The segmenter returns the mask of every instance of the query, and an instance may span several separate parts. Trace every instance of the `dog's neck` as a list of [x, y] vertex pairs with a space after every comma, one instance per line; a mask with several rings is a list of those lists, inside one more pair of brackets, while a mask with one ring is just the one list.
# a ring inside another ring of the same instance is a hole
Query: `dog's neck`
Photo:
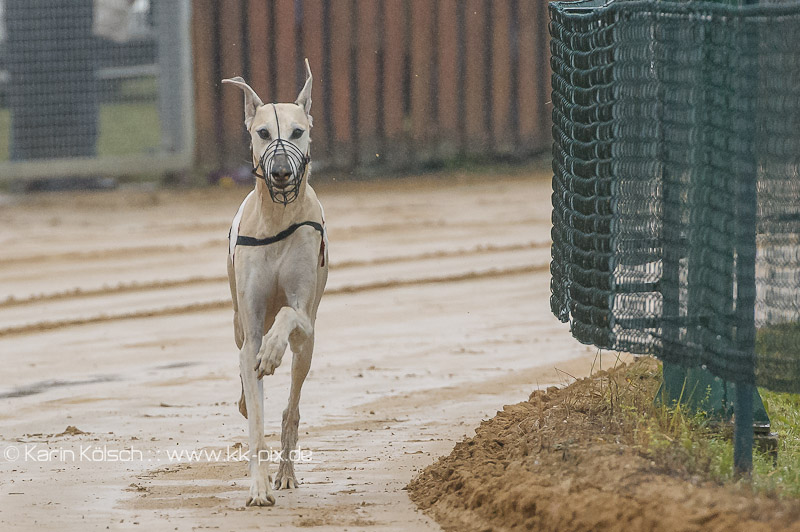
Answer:
[[264, 179], [257, 178], [255, 190], [259, 200], [257, 208], [259, 212], [259, 219], [264, 221], [270, 228], [277, 229], [296, 223], [305, 221], [309, 210], [307, 203], [308, 198], [307, 189], [309, 188], [308, 179], [310, 175], [310, 169], [311, 165], [310, 162], [306, 166], [304, 174], [302, 178], [296, 199], [286, 205], [279, 203], [273, 201], [266, 183]]

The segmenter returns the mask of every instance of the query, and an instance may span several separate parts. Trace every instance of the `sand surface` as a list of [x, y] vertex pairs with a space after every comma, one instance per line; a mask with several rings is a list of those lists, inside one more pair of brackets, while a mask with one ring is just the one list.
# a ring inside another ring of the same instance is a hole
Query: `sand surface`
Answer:
[[[319, 530], [439, 530], [438, 525], [416, 509], [403, 488], [414, 476], [504, 405], [527, 399], [532, 390], [587, 375], [596, 351], [578, 344], [549, 312], [550, 173], [529, 168], [506, 175], [446, 175], [368, 183], [321, 182], [315, 187], [325, 207], [330, 239], [331, 274], [318, 317], [314, 361], [301, 398], [300, 448], [306, 461], [298, 464], [299, 489], [278, 492], [275, 508], [244, 508], [249, 482], [241, 452], [247, 441], [246, 422], [235, 408], [239, 395], [238, 362], [225, 269], [227, 229], [246, 188], [51, 194], [2, 198], [0, 214], [0, 530], [237, 530], [314, 527]], [[279, 422], [288, 394], [290, 353], [274, 376], [265, 379], [267, 442], [279, 451]]]
[[634, 400], [650, 402], [661, 382], [661, 370], [656, 359], [643, 356], [630, 365], [621, 364], [611, 371], [598, 371], [565, 387], [534, 391], [528, 400], [507, 407], [477, 428], [475, 436], [457, 443], [452, 452], [424, 469], [409, 485], [409, 495], [447, 531], [466, 532], [504, 531], [571, 532], [797, 532], [800, 528], [800, 506], [796, 498], [755, 492], [746, 482], [722, 484], [708, 480], [683, 465], [696, 455], [679, 449], [685, 444], [675, 440], [672, 450], [648, 448], [647, 437], [636, 436], [635, 418], [619, 410], [635, 409]]

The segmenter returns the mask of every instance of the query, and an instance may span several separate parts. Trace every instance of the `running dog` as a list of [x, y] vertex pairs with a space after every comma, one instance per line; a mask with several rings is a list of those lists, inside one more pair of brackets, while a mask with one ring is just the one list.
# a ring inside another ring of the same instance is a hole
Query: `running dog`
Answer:
[[249, 423], [249, 470], [252, 482], [246, 504], [250, 506], [270, 506], [275, 504], [264, 433], [264, 404], [263, 377], [274, 373], [281, 363], [288, 345], [292, 350], [291, 386], [287, 408], [282, 412], [281, 457], [273, 489], [291, 489], [298, 486], [292, 459], [298, 441], [299, 403], [302, 386], [311, 365], [316, 314], [328, 277], [327, 237], [322, 206], [309, 183], [312, 73], [306, 59], [307, 79], [295, 102], [264, 104], [254, 90], [240, 77], [221, 81], [241, 88], [244, 94], [244, 124], [251, 137], [253, 171], [256, 176], [255, 188], [246, 197], [236, 213], [230, 230], [227, 268], [233, 304], [235, 341], [239, 349], [239, 365], [242, 388], [239, 409]]

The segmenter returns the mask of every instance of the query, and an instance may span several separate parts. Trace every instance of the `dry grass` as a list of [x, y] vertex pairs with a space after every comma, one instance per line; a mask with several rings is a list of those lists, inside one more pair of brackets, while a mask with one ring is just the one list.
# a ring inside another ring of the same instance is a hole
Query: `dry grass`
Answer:
[[732, 424], [710, 420], [704, 412], [689, 411], [681, 402], [671, 407], [653, 401], [661, 381], [661, 364], [651, 359], [640, 359], [621, 371], [604, 372], [594, 382], [600, 399], [593, 414], [602, 418], [604, 422], [615, 427], [614, 431], [628, 444], [665, 471], [685, 477], [724, 483], [735, 482], [752, 485], [755, 490], [767, 494], [795, 497], [800, 496], [800, 397], [793, 394], [783, 394], [760, 390], [772, 422], [772, 430], [778, 433], [780, 440], [777, 463], [768, 455], [754, 449], [754, 470], [750, 479], [736, 479], [733, 474]]

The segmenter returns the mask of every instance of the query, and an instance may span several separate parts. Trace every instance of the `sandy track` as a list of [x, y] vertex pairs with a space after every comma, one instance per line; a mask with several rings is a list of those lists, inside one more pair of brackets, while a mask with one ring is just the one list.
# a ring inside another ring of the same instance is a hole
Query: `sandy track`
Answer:
[[[402, 489], [414, 474], [504, 404], [525, 399], [532, 389], [586, 373], [595, 355], [576, 343], [549, 313], [549, 174], [527, 170], [488, 179], [456, 175], [378, 183], [324, 183], [316, 188], [325, 205], [331, 240], [331, 277], [319, 314], [315, 359], [302, 397], [300, 446], [312, 459], [297, 466], [303, 487], [279, 494], [276, 508], [244, 509], [248, 478], [236, 452], [246, 440], [246, 424], [235, 409], [239, 387], [224, 266], [227, 225], [246, 189], [49, 195], [20, 199], [0, 211], [0, 498], [0, 530], [179, 529], [207, 527], [225, 530], [288, 526], [338, 530], [434, 530], [438, 527], [415, 509]], [[267, 383], [267, 440], [277, 451], [279, 422], [288, 392], [288, 372], [284, 366]], [[221, 452], [220, 459], [209, 462], [168, 454], [178, 451]], [[71, 424], [87, 434], [60, 434]]]

